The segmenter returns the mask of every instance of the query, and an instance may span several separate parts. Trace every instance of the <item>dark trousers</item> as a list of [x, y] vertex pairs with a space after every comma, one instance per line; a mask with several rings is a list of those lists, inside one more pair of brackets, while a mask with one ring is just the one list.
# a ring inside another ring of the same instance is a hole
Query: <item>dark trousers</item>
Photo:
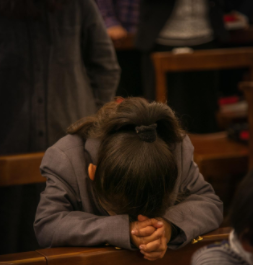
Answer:
[[[190, 72], [167, 73], [168, 100], [168, 104], [175, 112], [181, 121], [183, 128], [189, 132], [194, 133], [209, 133], [217, 131], [216, 119], [215, 117], [217, 109], [218, 90], [219, 82], [219, 75], [217, 71], [194, 71]], [[153, 65], [150, 57], [151, 53], [143, 53], [142, 58], [142, 65], [143, 87], [144, 96], [149, 100], [155, 100], [155, 74]], [[212, 49], [218, 47], [214, 41], [206, 44], [190, 47], [195, 50], [208, 49]], [[152, 52], [170, 51], [176, 47], [156, 45]]]

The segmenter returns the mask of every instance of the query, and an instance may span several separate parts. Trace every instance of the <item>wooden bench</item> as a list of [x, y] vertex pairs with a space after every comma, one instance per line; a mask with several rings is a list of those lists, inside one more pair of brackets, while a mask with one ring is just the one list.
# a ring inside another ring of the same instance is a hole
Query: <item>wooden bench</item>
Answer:
[[[169, 95], [169, 87], [167, 92], [167, 87], [166, 72], [173, 72], [203, 70], [226, 69], [245, 67], [248, 67], [250, 72], [250, 80], [253, 81], [253, 48], [236, 48], [233, 49], [202, 50], [187, 54], [174, 54], [170, 52], [159, 52], [152, 55], [153, 62], [155, 67], [156, 77], [156, 97], [157, 101], [166, 102]], [[204, 176], [221, 176], [235, 174], [244, 174], [248, 171], [249, 148], [245, 145], [228, 140], [225, 131], [220, 133], [203, 135], [193, 134], [190, 137], [195, 148], [195, 160]], [[250, 110], [252, 110], [253, 100], [253, 82], [241, 82], [240, 87], [244, 93]], [[248, 119], [253, 120], [253, 112], [248, 110]], [[253, 166], [252, 158], [250, 158], [251, 162], [249, 168]], [[253, 133], [252, 128], [250, 133]]]
[[40, 152], [41, 153], [34, 153], [24, 154], [12, 155], [0, 156], [0, 186], [4, 186], [19, 185], [37, 183], [41, 182], [45, 182], [47, 180], [41, 176], [39, 168], [44, 153]]
[[[252, 141], [250, 141], [251, 151], [247, 145], [228, 140], [226, 132], [215, 133], [203, 135], [195, 134], [190, 135], [191, 140], [195, 149], [194, 154], [194, 158], [206, 180], [210, 182], [214, 187], [216, 192], [224, 202], [226, 209], [229, 204], [236, 186], [239, 180], [238, 176], [242, 176], [246, 174], [248, 170], [253, 167]], [[166, 102], [169, 95], [169, 86], [167, 92], [167, 86], [166, 73], [171, 72], [224, 69], [243, 68], [247, 67], [249, 70], [249, 78], [252, 82], [242, 82], [239, 86], [243, 91], [249, 107], [248, 114], [248, 118], [250, 122], [250, 138], [253, 139], [253, 132], [251, 127], [253, 123], [253, 113], [252, 109], [253, 101], [253, 48], [237, 48], [233, 49], [202, 50], [186, 54], [174, 54], [170, 52], [159, 52], [152, 55], [153, 62], [155, 67], [156, 79], [156, 100]]]
[[[67, 247], [65, 248], [58, 248], [44, 249], [30, 252], [4, 255], [0, 256], [0, 265], [20, 264], [25, 265], [92, 265], [101, 264], [105, 265], [109, 264], [134, 265], [134, 264], [139, 265], [150, 264], [150, 262], [144, 259], [142, 255], [139, 251], [117, 250], [113, 247], [101, 247], [97, 248], [75, 247], [71, 248]], [[176, 250], [168, 250], [164, 258], [156, 261], [151, 264], [167, 265], [169, 264], [178, 265], [185, 265], [190, 264], [191, 256], [197, 249], [214, 242], [227, 239], [231, 228], [221, 228], [202, 236], [203, 240], [199, 241], [195, 244], [189, 244], [183, 248]]]
[[194, 51], [193, 53], [175, 54], [171, 52], [157, 52], [152, 54], [152, 57], [155, 68], [156, 78], [156, 100], [162, 102], [166, 102], [169, 95], [169, 91], [167, 94], [167, 86], [166, 73], [169, 72], [195, 71], [204, 70], [236, 69], [237, 68], [249, 68], [250, 73], [249, 76], [250, 80], [248, 81], [253, 81], [253, 48], [235, 48], [231, 49], [222, 49], [204, 50]]

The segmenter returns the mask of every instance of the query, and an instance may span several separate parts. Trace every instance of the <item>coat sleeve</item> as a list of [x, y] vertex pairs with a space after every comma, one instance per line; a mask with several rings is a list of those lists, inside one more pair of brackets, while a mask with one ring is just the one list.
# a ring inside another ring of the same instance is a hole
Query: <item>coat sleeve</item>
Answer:
[[180, 231], [179, 235], [167, 245], [173, 249], [183, 246], [188, 243], [194, 238], [202, 234], [206, 233], [219, 227], [223, 218], [223, 204], [219, 198], [215, 193], [211, 185], [205, 181], [196, 164], [193, 160], [193, 153], [194, 149], [188, 136], [184, 140], [181, 146], [181, 156], [179, 164], [179, 172], [181, 172], [181, 177], [179, 185], [179, 191], [178, 195], [180, 201], [180, 197], [186, 195], [185, 199], [167, 210], [164, 218], [178, 227]]
[[52, 147], [47, 150], [42, 162], [41, 171], [43, 176], [47, 178], [46, 189], [42, 192], [35, 219], [34, 226], [36, 236], [39, 243], [42, 247], [80, 246], [93, 246], [108, 243], [112, 245], [127, 249], [131, 249], [129, 228], [129, 220], [128, 215], [106, 216], [97, 216], [91, 213], [83, 211], [76, 191], [73, 187], [75, 186], [75, 173], [70, 160], [65, 153], [56, 147]]
[[120, 69], [118, 65], [116, 57], [114, 48], [112, 42], [107, 33], [105, 27], [104, 23], [96, 5], [96, 3], [92, 0], [82, 1], [80, 0], [83, 10], [84, 14], [83, 14], [82, 37], [82, 46], [84, 62], [86, 70], [90, 80], [91, 85], [98, 109], [100, 107], [105, 103], [112, 100], [115, 95], [119, 80], [120, 76]]

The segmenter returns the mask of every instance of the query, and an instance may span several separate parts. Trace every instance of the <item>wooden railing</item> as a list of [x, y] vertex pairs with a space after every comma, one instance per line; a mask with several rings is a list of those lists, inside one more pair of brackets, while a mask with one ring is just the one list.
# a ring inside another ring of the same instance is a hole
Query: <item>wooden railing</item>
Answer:
[[4, 186], [19, 185], [35, 183], [44, 182], [47, 180], [41, 176], [39, 168], [44, 153], [34, 153], [24, 154], [12, 155], [0, 156], [0, 186]]
[[[111, 264], [130, 265], [139, 265], [150, 264], [150, 262], [144, 259], [142, 255], [139, 251], [130, 251], [121, 249], [117, 250], [113, 247], [101, 247], [97, 248], [85, 247], [67, 247], [65, 248], [59, 248], [43, 249], [30, 252], [4, 255], [0, 256], [0, 265], [20, 264], [25, 265], [91, 265], [100, 264], [107, 265]], [[178, 265], [185, 265], [190, 264], [191, 257], [195, 251], [204, 246], [211, 243], [222, 240], [227, 239], [231, 228], [221, 228], [202, 236], [196, 244], [190, 244], [178, 250], [168, 250], [163, 259], [157, 260], [151, 264], [167, 265], [169, 264]]]

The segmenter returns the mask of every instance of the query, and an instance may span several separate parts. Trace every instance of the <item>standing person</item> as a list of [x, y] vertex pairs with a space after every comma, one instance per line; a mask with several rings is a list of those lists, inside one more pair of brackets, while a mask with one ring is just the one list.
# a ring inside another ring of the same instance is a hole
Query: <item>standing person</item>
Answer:
[[1, 85], [0, 110], [2, 125], [0, 137], [0, 149], [2, 154], [13, 153], [23, 153], [37, 151], [43, 151], [64, 135], [66, 129], [73, 121], [92, 114], [105, 103], [111, 100], [115, 94], [119, 79], [119, 69], [111, 42], [107, 35], [100, 15], [92, 0], [84, 1], [80, 0], [36, 1], [5, 0], [1, 2], [0, 32], [1, 38], [0, 87]]
[[[1, 121], [0, 142], [0, 154], [22, 153], [43, 151], [64, 135], [69, 124], [82, 117], [93, 114], [105, 103], [111, 100], [115, 94], [119, 78], [119, 69], [111, 42], [107, 35], [102, 19], [93, 0], [0, 0], [0, 117]], [[33, 250], [38, 247], [32, 227], [35, 211], [41, 190], [44, 189], [44, 184], [1, 188], [0, 194], [0, 227], [1, 241], [5, 243], [0, 248], [0, 254]]]
[[94, 246], [108, 243], [112, 245], [128, 249], [139, 248], [146, 259], [153, 260], [163, 257], [168, 247], [174, 249], [183, 246], [199, 235], [217, 228], [222, 220], [222, 203], [214, 192], [210, 184], [205, 181], [193, 159], [193, 147], [188, 136], [184, 134], [173, 112], [167, 105], [155, 102], [149, 104], [146, 100], [139, 98], [128, 98], [120, 102], [112, 102], [107, 104], [94, 116], [75, 122], [68, 130], [69, 134], [48, 149], [42, 161], [41, 168], [42, 175], [47, 178], [47, 185], [45, 191], [41, 193], [41, 198], [36, 214], [34, 226], [38, 240], [42, 247], [79, 246]]
[[229, 236], [229, 240], [202, 248], [194, 254], [191, 264], [194, 265], [211, 265], [215, 264], [228, 265], [253, 265], [253, 209], [252, 205], [253, 199], [253, 171], [251, 171], [245, 178], [240, 185], [233, 201], [230, 213], [230, 219], [231, 225], [233, 229]]
[[139, 8], [140, 0], [96, 0], [99, 9], [104, 20], [107, 31], [108, 34], [114, 43], [120, 49], [116, 50], [117, 56], [122, 72], [120, 81], [117, 92], [117, 95], [122, 96], [141, 96], [143, 93], [142, 89], [141, 66], [141, 55], [139, 51], [133, 48], [125, 50], [121, 50], [120, 46], [129, 36], [133, 37], [136, 33], [137, 27], [139, 20]]
[[[140, 6], [140, 21], [138, 29], [136, 42], [137, 48], [141, 50], [143, 54], [142, 62], [144, 95], [152, 101], [155, 97], [155, 81], [153, 65], [150, 58], [151, 52], [164, 51], [171, 51], [175, 48], [188, 46], [194, 50], [211, 49], [218, 47], [217, 39], [226, 39], [228, 35], [224, 27], [223, 20], [223, 5], [221, 0], [173, 0], [169, 1], [165, 0], [142, 0]], [[217, 88], [219, 83], [217, 73], [204, 71], [200, 72], [177, 73], [168, 75], [168, 103], [183, 119], [184, 126], [191, 132], [198, 133], [206, 133], [216, 131], [216, 123], [215, 114], [217, 107]], [[252, 0], [244, 0], [243, 2], [248, 1]]]

